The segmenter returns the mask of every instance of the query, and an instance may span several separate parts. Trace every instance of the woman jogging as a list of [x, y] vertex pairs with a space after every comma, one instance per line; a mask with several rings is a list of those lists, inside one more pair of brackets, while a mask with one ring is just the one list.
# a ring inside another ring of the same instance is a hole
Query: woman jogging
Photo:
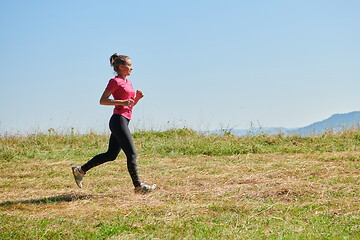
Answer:
[[[130, 81], [125, 77], [130, 76], [132, 69], [132, 63], [130, 57], [122, 55], [114, 54], [110, 57], [110, 63], [117, 75], [117, 76], [111, 79], [101, 97], [100, 102], [101, 105], [113, 105], [115, 106], [112, 117], [110, 119], [109, 125], [111, 132], [108, 149], [107, 152], [97, 155], [81, 167], [72, 167], [72, 171], [77, 185], [81, 188], [83, 178], [88, 170], [106, 162], [115, 160], [121, 150], [123, 150], [127, 159], [127, 167], [133, 183], [135, 193], [145, 193], [155, 189], [156, 185], [147, 185], [141, 182], [138, 175], [136, 159], [136, 152], [130, 131], [128, 125], [132, 116], [132, 109], [144, 95], [139, 89], [135, 92]], [[113, 99], [109, 99], [112, 94]]]

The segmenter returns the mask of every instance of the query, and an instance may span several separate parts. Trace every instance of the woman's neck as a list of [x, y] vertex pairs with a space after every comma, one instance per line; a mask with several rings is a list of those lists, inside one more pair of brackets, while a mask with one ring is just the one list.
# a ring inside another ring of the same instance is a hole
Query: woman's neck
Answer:
[[126, 80], [126, 76], [125, 76], [118, 74], [117, 76], [123, 79], [124, 80]]

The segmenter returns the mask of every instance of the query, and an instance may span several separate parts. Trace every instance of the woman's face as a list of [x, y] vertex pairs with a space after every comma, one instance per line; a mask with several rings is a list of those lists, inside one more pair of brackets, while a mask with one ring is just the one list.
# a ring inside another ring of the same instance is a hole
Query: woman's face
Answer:
[[133, 71], [132, 64], [131, 60], [127, 60], [127, 63], [124, 65], [119, 65], [119, 70], [121, 74], [121, 75], [126, 76], [130, 76], [131, 74], [132, 69]]

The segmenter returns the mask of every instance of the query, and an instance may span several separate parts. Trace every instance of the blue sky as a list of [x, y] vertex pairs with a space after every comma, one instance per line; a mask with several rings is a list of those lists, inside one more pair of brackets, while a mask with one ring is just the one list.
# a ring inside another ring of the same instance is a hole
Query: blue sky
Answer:
[[80, 132], [106, 132], [108, 120], [112, 113], [112, 107], [99, 105], [98, 101], [108, 81], [114, 74], [108, 62], [109, 56], [115, 52], [131, 56], [133, 63], [133, 74], [129, 77], [135, 88], [144, 91], [145, 97], [136, 107], [131, 125], [133, 130], [144, 129], [163, 130], [173, 127], [188, 127], [198, 130], [209, 130], [223, 128], [249, 128], [252, 123], [264, 127], [301, 127], [326, 118], [333, 114], [359, 110], [360, 106], [360, 1], [355, 0], [335, 1], [329, 0], [219, 1], [212, 0], [204, 1], [148, 1], [144, 0], [132, 1], [89, 1], [2, 0], [0, 4], [0, 24], [1, 28], [0, 49], [0, 133], [30, 133], [54, 128], [63, 132], [71, 127]]

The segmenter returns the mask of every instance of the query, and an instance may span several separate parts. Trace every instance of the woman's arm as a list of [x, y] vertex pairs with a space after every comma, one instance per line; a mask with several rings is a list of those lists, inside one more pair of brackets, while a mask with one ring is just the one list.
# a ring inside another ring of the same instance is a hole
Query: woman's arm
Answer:
[[103, 105], [118, 105], [129, 106], [135, 103], [135, 101], [131, 99], [123, 100], [118, 100], [110, 99], [111, 92], [107, 90], [105, 90], [102, 95], [100, 99], [100, 104]]

